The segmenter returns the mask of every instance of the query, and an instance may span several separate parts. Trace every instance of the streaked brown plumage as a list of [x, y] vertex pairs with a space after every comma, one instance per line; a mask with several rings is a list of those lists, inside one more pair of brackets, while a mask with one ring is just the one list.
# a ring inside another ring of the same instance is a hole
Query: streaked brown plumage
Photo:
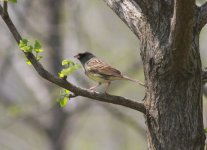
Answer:
[[94, 55], [88, 52], [84, 52], [86, 53], [79, 53], [78, 55], [74, 56], [75, 58], [79, 59], [84, 68], [85, 72], [86, 75], [90, 78], [98, 82], [99, 84], [89, 89], [94, 90], [97, 86], [102, 84], [103, 83], [107, 83], [108, 85], [105, 91], [106, 93], [107, 91], [109, 86], [111, 82], [111, 81], [118, 80], [129, 80], [137, 83], [143, 86], [145, 86], [144, 84], [137, 80], [132, 79], [124, 75], [122, 75], [120, 71], [116, 69], [104, 62], [95, 57]]

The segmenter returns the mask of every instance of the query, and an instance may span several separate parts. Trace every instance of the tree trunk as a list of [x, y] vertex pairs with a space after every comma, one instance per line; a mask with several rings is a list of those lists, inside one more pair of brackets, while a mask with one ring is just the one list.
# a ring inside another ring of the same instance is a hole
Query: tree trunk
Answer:
[[115, 12], [129, 27], [140, 40], [141, 42], [141, 54], [144, 70], [146, 89], [145, 103], [148, 147], [151, 150], [203, 150], [204, 148], [205, 136], [203, 127], [202, 98], [202, 76], [201, 63], [199, 51], [199, 37], [200, 29], [204, 26], [207, 21], [207, 1], [201, 8], [197, 7], [194, 0], [160, 0], [156, 1], [148, 0], [125, 0], [121, 1], [111, 0], [105, 0], [107, 3]]
[[[151, 150], [204, 150], [204, 145], [205, 137], [203, 129], [202, 106], [202, 96], [201, 63], [199, 51], [199, 37], [196, 31], [189, 36], [184, 36], [183, 42], [175, 43], [178, 46], [173, 46], [168, 43], [170, 26], [164, 22], [157, 22], [159, 25], [159, 29], [157, 29], [157, 33], [153, 30], [153, 26], [147, 25], [147, 23], [143, 29], [146, 33], [142, 34], [141, 47], [141, 54], [144, 66], [145, 79], [147, 87], [145, 104], [147, 112], [146, 117], [147, 130], [148, 148]], [[185, 45], [186, 41], [191, 41], [189, 45]], [[179, 34], [185, 34], [186, 30], [184, 30]], [[176, 50], [181, 52], [176, 55]], [[194, 25], [193, 30], [198, 29]], [[181, 47], [186, 50], [177, 49]]]
[[[170, 55], [168, 52], [168, 48], [165, 48], [162, 44], [158, 47], [153, 46], [156, 44], [147, 37], [144, 45], [143, 42], [142, 50], [143, 54], [142, 57], [144, 61], [144, 66], [146, 81], [148, 86], [146, 95], [146, 99], [145, 104], [147, 108], [147, 112], [146, 119], [147, 128], [148, 146], [150, 150], [172, 150], [199, 150], [203, 150], [204, 140], [203, 124], [202, 111], [202, 95], [201, 68], [201, 64], [198, 49], [198, 38], [195, 42], [195, 48], [192, 43], [191, 50], [191, 54], [189, 58], [189, 68], [183, 68], [183, 70], [177, 70], [172, 68], [171, 64]], [[151, 49], [152, 53], [147, 53], [143, 52], [147, 49]], [[154, 43], [152, 44], [150, 48], [150, 43]]]

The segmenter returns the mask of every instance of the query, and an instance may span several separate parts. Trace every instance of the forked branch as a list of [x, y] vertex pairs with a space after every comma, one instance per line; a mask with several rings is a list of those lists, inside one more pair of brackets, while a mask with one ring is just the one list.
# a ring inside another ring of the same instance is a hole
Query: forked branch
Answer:
[[207, 2], [205, 2], [199, 9], [198, 23], [198, 27], [199, 31], [206, 25], [207, 21]]
[[169, 40], [170, 46], [173, 52], [175, 61], [174, 60], [175, 64], [174, 66], [177, 68], [181, 67], [184, 65], [185, 61], [188, 57], [188, 53], [190, 48], [189, 46], [191, 45], [192, 41], [191, 35], [193, 31], [194, 21], [195, 8], [195, 0], [174, 0], [174, 5], [173, 16], [171, 22], [171, 27]]
[[104, 0], [111, 9], [120, 17], [122, 21], [126, 23], [126, 24], [140, 40], [141, 35], [140, 30], [137, 26], [138, 24], [142, 24], [139, 22], [141, 22], [143, 18], [143, 14], [142, 11], [136, 3], [132, 0], [119, 0], [121, 1], [113, 0]]
[[[119, 96], [115, 96], [102, 93], [95, 92], [91, 92], [85, 89], [78, 87], [63, 79], [61, 79], [56, 76], [55, 76], [50, 73], [38, 62], [33, 54], [29, 52], [24, 53], [27, 58], [31, 62], [33, 66], [40, 76], [49, 81], [61, 87], [69, 90], [74, 93], [71, 97], [81, 96], [104, 102], [111, 103], [127, 107], [141, 112], [145, 114], [146, 113], [146, 109], [144, 105], [144, 104], [137, 102], [133, 100], [129, 99]], [[22, 38], [9, 16], [6, 10], [4, 13], [4, 10], [2, 6], [0, 4], [0, 14], [7, 25], [10, 31], [18, 44]]]

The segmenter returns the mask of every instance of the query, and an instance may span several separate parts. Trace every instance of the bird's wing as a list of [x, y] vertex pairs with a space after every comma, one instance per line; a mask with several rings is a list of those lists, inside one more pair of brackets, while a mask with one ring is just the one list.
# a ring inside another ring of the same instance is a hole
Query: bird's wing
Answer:
[[110, 76], [118, 77], [122, 77], [121, 72], [118, 70], [114, 68], [102, 61], [96, 58], [93, 58], [88, 61], [86, 67], [87, 65], [87, 70], [91, 72], [103, 75]]

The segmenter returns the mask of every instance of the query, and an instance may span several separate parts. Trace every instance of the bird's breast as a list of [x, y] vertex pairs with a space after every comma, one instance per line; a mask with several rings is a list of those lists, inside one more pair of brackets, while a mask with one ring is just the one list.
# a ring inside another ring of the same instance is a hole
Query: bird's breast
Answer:
[[86, 75], [91, 79], [98, 82], [105, 83], [110, 82], [110, 80], [109, 80], [102, 75], [94, 73], [89, 72], [85, 72]]

